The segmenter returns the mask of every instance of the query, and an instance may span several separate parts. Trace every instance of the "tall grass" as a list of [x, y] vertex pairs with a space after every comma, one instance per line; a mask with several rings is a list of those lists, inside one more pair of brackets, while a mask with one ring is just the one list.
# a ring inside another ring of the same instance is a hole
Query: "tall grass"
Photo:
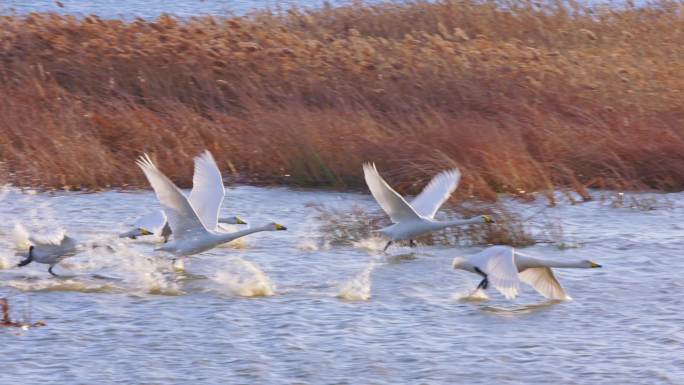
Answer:
[[206, 17], [183, 20], [164, 15], [153, 21], [126, 21], [39, 14], [0, 17], [0, 169], [8, 180], [18, 185], [98, 187], [144, 185], [143, 175], [134, 167], [133, 158], [146, 150], [181, 186], [191, 183], [191, 156], [208, 147], [228, 174], [240, 181], [344, 188], [362, 186], [361, 162], [373, 159], [403, 191], [412, 192], [436, 170], [459, 165], [465, 172], [459, 193], [492, 200], [499, 191], [523, 195], [565, 186], [584, 194], [586, 187], [680, 189], [684, 188], [684, 11], [680, 2], [658, 2], [645, 7], [590, 9], [571, 2], [536, 3], [516, 0], [507, 2], [448, 1], [399, 5], [353, 5], [309, 11], [292, 10], [281, 14], [262, 12], [243, 17]]

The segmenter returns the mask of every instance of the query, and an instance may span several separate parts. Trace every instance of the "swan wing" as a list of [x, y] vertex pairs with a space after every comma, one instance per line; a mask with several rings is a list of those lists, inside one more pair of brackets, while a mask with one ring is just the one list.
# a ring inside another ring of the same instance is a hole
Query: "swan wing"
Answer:
[[500, 292], [508, 299], [514, 298], [519, 294], [520, 282], [517, 268], [515, 264], [513, 248], [505, 246], [494, 246], [485, 250], [474, 258], [473, 264], [483, 271], [487, 276], [488, 281]]
[[538, 267], [534, 268], [529, 268], [522, 271], [519, 275], [520, 280], [533, 287], [538, 292], [545, 297], [550, 299], [563, 300], [570, 299], [556, 278], [551, 268], [547, 267]]
[[411, 205], [417, 213], [425, 217], [433, 218], [438, 210], [450, 196], [457, 187], [461, 176], [459, 169], [451, 169], [437, 174], [423, 190], [421, 193], [412, 200]]
[[47, 247], [58, 246], [62, 245], [67, 238], [66, 234], [62, 230], [54, 233], [45, 235], [46, 234], [36, 235], [28, 235], [28, 239], [29, 243], [35, 246]]
[[396, 191], [392, 189], [380, 175], [373, 163], [365, 163], [363, 166], [365, 180], [374, 198], [394, 223], [419, 220], [420, 216], [416, 212]]
[[152, 212], [143, 216], [136, 220], [133, 226], [136, 229], [144, 229], [150, 232], [155, 234], [159, 233], [167, 221], [166, 216], [162, 210], [156, 210]]
[[142, 169], [155, 192], [158, 199], [162, 206], [174, 235], [177, 240], [192, 236], [198, 233], [206, 233], [207, 231], [205, 227], [191, 205], [188, 200], [173, 182], [160, 171], [156, 167], [147, 154], [145, 154], [138, 159], [137, 164]]
[[194, 158], [194, 166], [193, 187], [189, 197], [189, 202], [196, 212], [207, 229], [216, 229], [218, 224], [218, 217], [221, 205], [225, 196], [225, 190], [222, 177], [219, 169], [213, 157], [209, 151], [205, 150], [202, 154]]

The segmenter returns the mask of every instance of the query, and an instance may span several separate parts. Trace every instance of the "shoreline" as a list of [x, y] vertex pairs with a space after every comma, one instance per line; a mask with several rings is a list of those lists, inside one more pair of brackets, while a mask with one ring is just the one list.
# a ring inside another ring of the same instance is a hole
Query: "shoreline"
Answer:
[[4, 49], [0, 55], [0, 97], [10, 102], [0, 107], [0, 181], [22, 186], [95, 188], [146, 185], [133, 160], [146, 151], [179, 186], [191, 185], [191, 158], [206, 148], [213, 153], [226, 176], [248, 184], [362, 190], [361, 162], [375, 160], [381, 173], [405, 194], [416, 193], [437, 171], [458, 166], [463, 172], [461, 196], [494, 201], [500, 193], [518, 196], [564, 188], [584, 195], [588, 189], [680, 191], [684, 189], [684, 82], [678, 74], [684, 72], [684, 31], [670, 31], [683, 17], [672, 2], [659, 2], [647, 8], [625, 7], [597, 15], [588, 8], [550, 7], [539, 10], [521, 1], [504, 10], [489, 4], [447, 1], [438, 3], [359, 5], [291, 12], [280, 16], [260, 12], [247, 17], [201, 17], [186, 21], [167, 16], [149, 21], [106, 20], [91, 16], [81, 19], [45, 14], [1, 18]]

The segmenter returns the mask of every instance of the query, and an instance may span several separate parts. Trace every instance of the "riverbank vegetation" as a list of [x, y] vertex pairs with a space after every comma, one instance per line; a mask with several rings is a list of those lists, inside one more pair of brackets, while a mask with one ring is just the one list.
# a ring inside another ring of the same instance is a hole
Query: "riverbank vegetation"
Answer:
[[206, 17], [183, 20], [164, 15], [155, 20], [106, 20], [93, 16], [82, 18], [44, 14], [0, 17], [0, 179], [19, 185], [82, 188], [147, 186], [133, 159], [145, 151], [182, 187], [192, 184], [191, 158], [206, 147], [213, 152], [228, 179], [240, 182], [362, 188], [361, 162], [374, 159], [382, 173], [405, 193], [415, 192], [438, 170], [458, 165], [464, 172], [459, 195], [493, 200], [500, 191], [518, 195], [564, 187], [586, 195], [586, 187], [678, 190], [684, 187], [684, 12], [680, 2], [658, 2], [645, 7], [587, 8], [572, 2], [536, 3], [516, 0], [504, 3], [447, 0], [396, 5], [353, 5], [276, 13], [262, 12], [240, 17]]

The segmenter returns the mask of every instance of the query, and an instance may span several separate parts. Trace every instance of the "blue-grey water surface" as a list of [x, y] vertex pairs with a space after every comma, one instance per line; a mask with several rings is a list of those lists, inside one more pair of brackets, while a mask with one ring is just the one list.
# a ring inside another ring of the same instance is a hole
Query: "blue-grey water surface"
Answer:
[[163, 13], [172, 14], [181, 17], [212, 15], [217, 16], [233, 14], [245, 14], [251, 11], [267, 9], [275, 11], [282, 11], [295, 7], [304, 8], [319, 7], [327, 3], [333, 5], [347, 3], [343, 0], [277, 0], [117, 0], [62, 0], [58, 2], [53, 0], [0, 0], [0, 13], [6, 14], [10, 13], [25, 14], [31, 12], [54, 12], [79, 16], [85, 16], [94, 14], [104, 18], [120, 18], [131, 19], [137, 17], [149, 19], [154, 18]]
[[[551, 384], [684, 384], [683, 250], [684, 194], [636, 196], [643, 204], [611, 206], [612, 199], [548, 208], [531, 219], [529, 227], [540, 239], [551, 237], [555, 242], [526, 248], [525, 252], [555, 259], [589, 258], [603, 264], [604, 269], [558, 269], [558, 278], [574, 301], [550, 303], [526, 285], [520, 298], [509, 302], [493, 291], [486, 302], [463, 301], [479, 280], [475, 275], [450, 269], [452, 257], [479, 251], [481, 247], [397, 246], [382, 255], [382, 241], [367, 239], [346, 247], [326, 244], [313, 202], [346, 211], [357, 205], [370, 212], [378, 208], [367, 194], [302, 191], [279, 188], [238, 187], [229, 189], [221, 214], [242, 216], [254, 226], [274, 219], [288, 226], [288, 231], [253, 234], [234, 246], [220, 248], [186, 259], [184, 272], [174, 272], [168, 259], [153, 250], [156, 240], [121, 240], [115, 236], [137, 217], [159, 206], [152, 192], [36, 193], [6, 187], [0, 195], [0, 297], [8, 295], [13, 306], [13, 317], [46, 321], [47, 326], [27, 330], [0, 328], [0, 384]], [[14, 249], [21, 226], [33, 234], [61, 229], [78, 239], [111, 246], [88, 248], [55, 269], [63, 278], [50, 277], [45, 266], [34, 263], [19, 269]], [[509, 208], [526, 216], [545, 206], [541, 203], [508, 203]], [[573, 248], [558, 248], [558, 240]]]

